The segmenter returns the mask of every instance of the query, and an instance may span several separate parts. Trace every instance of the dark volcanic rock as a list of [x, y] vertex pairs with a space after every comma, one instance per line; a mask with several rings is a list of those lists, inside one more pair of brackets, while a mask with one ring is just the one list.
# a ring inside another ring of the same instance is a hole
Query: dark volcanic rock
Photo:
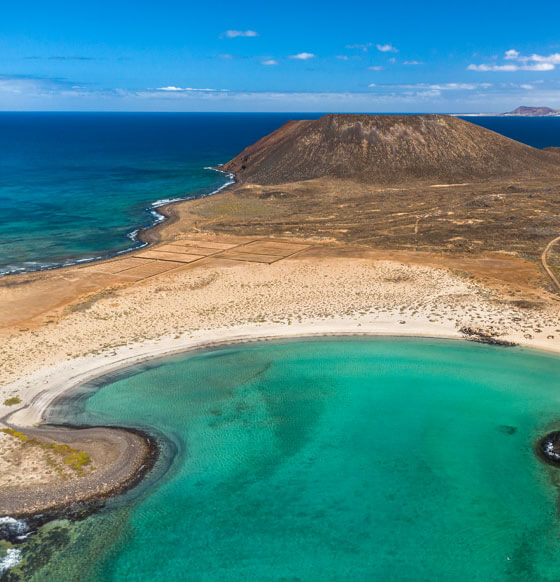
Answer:
[[331, 114], [316, 120], [292, 121], [248, 147], [220, 169], [234, 173], [238, 181], [264, 185], [278, 184], [324, 177], [346, 179], [373, 184], [430, 182], [441, 183], [458, 183], [516, 176], [554, 175], [560, 177], [560, 161], [558, 155], [530, 147], [458, 118], [444, 115], [365, 115]]
[[508, 341], [499, 339], [494, 335], [479, 329], [475, 329], [468, 327], [464, 327], [459, 330], [468, 339], [475, 342], [498, 346], [509, 347], [513, 347], [517, 345], [513, 342]]
[[547, 462], [556, 466], [560, 466], [560, 431], [555, 431], [548, 434], [537, 443], [537, 453]]

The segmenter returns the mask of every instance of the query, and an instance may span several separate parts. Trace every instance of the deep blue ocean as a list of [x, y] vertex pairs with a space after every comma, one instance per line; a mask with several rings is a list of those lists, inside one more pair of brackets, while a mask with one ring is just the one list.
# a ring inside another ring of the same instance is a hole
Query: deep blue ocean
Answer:
[[[147, 228], [162, 219], [155, 208], [163, 201], [207, 195], [228, 183], [229, 177], [206, 168], [227, 161], [247, 145], [282, 125], [286, 120], [318, 117], [323, 114], [299, 114], [97, 113], [5, 113], [0, 113], [0, 274], [48, 268], [123, 252], [140, 244], [136, 238], [138, 229]], [[560, 146], [560, 118], [520, 118], [468, 117], [470, 121], [536, 147]]]

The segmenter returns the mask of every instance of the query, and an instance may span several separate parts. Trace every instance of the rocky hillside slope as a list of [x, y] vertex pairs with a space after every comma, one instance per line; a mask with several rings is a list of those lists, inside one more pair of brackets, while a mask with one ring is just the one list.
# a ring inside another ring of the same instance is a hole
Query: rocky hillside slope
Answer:
[[346, 179], [373, 184], [429, 182], [434, 183], [457, 183], [523, 176], [527, 177], [560, 176], [560, 161], [558, 155], [530, 147], [458, 118], [444, 115], [367, 115], [329, 114], [319, 119], [289, 122], [247, 148], [220, 169], [234, 173], [239, 182], [267, 185], [292, 182], [324, 177]]

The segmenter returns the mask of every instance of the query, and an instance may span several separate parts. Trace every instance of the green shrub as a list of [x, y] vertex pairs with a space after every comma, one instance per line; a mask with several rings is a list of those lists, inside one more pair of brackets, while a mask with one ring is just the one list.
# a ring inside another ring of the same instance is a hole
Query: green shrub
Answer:
[[10, 406], [20, 404], [21, 402], [21, 400], [19, 396], [13, 396], [6, 399], [3, 404], [6, 406]]

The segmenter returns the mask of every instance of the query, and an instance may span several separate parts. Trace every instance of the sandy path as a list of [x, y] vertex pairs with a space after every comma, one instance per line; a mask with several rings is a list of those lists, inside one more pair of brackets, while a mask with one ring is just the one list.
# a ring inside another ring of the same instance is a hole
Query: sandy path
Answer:
[[545, 248], [541, 256], [541, 262], [545, 270], [549, 276], [559, 292], [560, 292], [560, 282], [550, 267], [547, 258], [548, 254], [552, 248], [556, 243], [560, 241], [560, 235], [549, 242]]

